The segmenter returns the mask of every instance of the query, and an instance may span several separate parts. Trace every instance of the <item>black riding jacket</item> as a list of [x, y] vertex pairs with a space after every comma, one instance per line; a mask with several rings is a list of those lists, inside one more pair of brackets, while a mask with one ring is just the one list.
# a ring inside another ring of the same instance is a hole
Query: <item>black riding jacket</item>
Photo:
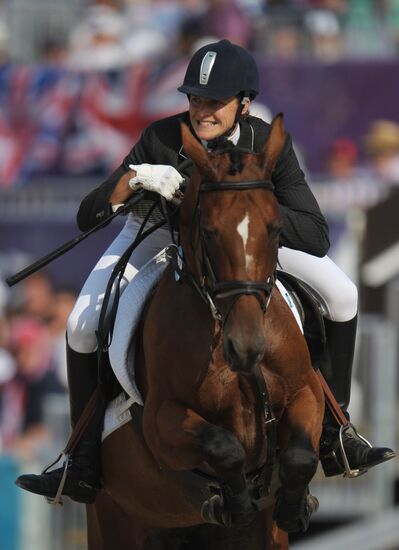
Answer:
[[[280, 245], [321, 257], [325, 255], [329, 248], [328, 225], [306, 181], [293, 149], [291, 136], [287, 133], [284, 147], [277, 162], [272, 178], [281, 214], [283, 225], [280, 241]], [[105, 182], [86, 196], [81, 203], [77, 216], [78, 227], [83, 231], [92, 228], [111, 213], [110, 197], [119, 180], [129, 169], [130, 164], [138, 165], [145, 163], [170, 165], [177, 169], [184, 177], [189, 178], [193, 168], [192, 163], [188, 161], [183, 149], [179, 121], [182, 120], [189, 125], [188, 111], [155, 122], [145, 129], [140, 139], [125, 158], [122, 163]], [[271, 125], [258, 118], [249, 115], [240, 121], [240, 136], [237, 146], [257, 153], [262, 150], [270, 131]]]

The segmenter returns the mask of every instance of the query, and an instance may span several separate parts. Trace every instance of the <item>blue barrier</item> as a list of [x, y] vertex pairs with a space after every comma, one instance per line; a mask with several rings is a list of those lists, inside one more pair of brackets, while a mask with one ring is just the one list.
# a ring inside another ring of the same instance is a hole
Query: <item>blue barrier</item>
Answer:
[[19, 526], [21, 510], [21, 499], [20, 490], [15, 486], [14, 482], [19, 473], [19, 465], [16, 459], [10, 456], [0, 456], [0, 550], [19, 550], [20, 544], [20, 531]]

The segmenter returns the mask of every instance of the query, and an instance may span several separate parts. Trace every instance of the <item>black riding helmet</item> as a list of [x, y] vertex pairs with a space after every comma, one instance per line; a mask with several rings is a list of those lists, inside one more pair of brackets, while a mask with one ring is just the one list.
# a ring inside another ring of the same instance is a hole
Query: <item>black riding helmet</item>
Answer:
[[193, 55], [187, 68], [183, 84], [178, 89], [181, 93], [215, 99], [224, 99], [234, 96], [249, 97], [252, 101], [259, 92], [259, 76], [257, 67], [254, 59], [245, 49], [226, 40], [222, 40], [218, 42], [209, 44], [201, 48]]

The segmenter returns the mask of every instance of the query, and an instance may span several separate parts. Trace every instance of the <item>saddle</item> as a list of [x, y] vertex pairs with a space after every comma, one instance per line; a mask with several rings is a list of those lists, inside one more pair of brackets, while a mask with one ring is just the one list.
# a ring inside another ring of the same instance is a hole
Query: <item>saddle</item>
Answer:
[[306, 340], [311, 358], [312, 364], [315, 370], [321, 370], [326, 360], [326, 337], [322, 306], [316, 297], [311, 287], [299, 279], [288, 273], [278, 270], [277, 277], [282, 283], [289, 293], [291, 298], [294, 302], [298, 311], [299, 311], [304, 332], [304, 336]]

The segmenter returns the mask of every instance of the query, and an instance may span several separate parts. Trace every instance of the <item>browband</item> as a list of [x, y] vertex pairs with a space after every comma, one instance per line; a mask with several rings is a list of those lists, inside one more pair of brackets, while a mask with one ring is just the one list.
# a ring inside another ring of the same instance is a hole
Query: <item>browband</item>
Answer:
[[235, 182], [231, 181], [213, 182], [202, 182], [199, 188], [199, 192], [218, 191], [231, 190], [235, 191], [252, 189], [261, 188], [273, 191], [274, 190], [274, 186], [271, 180], [259, 180], [257, 181], [247, 181]]

